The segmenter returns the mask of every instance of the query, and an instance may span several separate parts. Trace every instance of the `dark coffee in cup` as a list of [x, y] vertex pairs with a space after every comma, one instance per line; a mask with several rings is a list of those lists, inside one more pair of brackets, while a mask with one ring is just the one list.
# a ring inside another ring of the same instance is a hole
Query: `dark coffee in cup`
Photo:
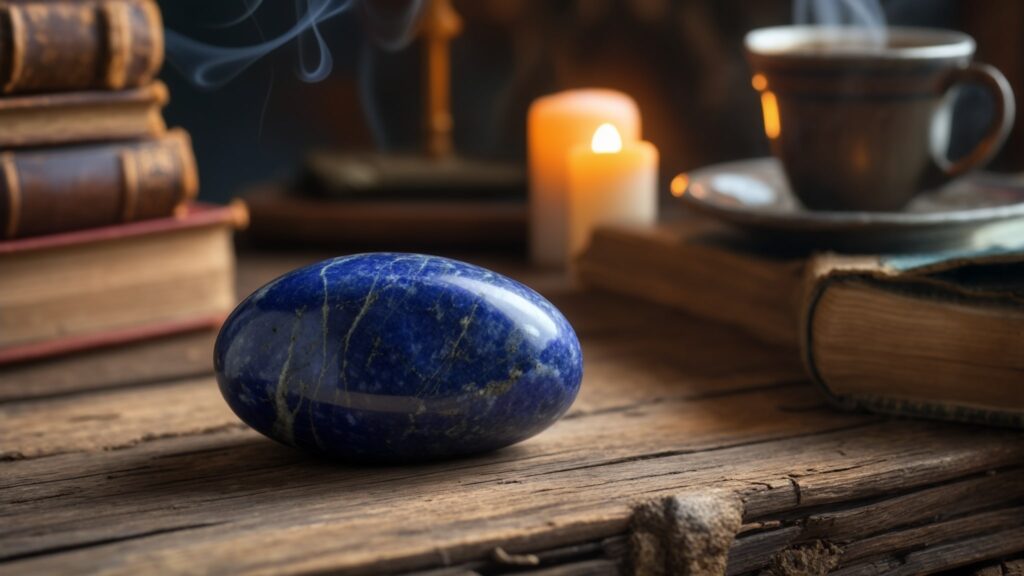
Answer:
[[[991, 66], [970, 62], [976, 47], [972, 38], [959, 32], [917, 28], [888, 28], [883, 31], [848, 27], [786, 26], [756, 30], [746, 35], [746, 52], [754, 73], [752, 83], [761, 96], [766, 131], [773, 152], [782, 163], [793, 190], [807, 208], [822, 210], [890, 211], [902, 209], [915, 194], [985, 163], [996, 153], [1007, 136], [1014, 119], [1013, 94], [1004, 76]], [[951, 127], [951, 90], [961, 83], [976, 83], [990, 90], [995, 105], [991, 124], [983, 140], [967, 156], [952, 162], [946, 155]]]

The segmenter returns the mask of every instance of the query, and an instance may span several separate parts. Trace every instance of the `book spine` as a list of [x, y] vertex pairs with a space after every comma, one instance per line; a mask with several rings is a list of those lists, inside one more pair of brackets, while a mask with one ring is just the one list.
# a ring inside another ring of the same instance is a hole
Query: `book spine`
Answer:
[[7, 2], [0, 4], [0, 91], [5, 94], [31, 92], [95, 89], [116, 90], [144, 85], [152, 80], [162, 64], [164, 53], [162, 23], [158, 7], [150, 0], [38, 0], [21, 2]]
[[4, 238], [34, 236], [169, 216], [180, 210], [187, 201], [195, 197], [199, 185], [190, 140], [184, 131], [174, 130], [162, 138], [115, 145], [97, 145], [44, 151], [4, 152], [0, 157], [0, 222]]

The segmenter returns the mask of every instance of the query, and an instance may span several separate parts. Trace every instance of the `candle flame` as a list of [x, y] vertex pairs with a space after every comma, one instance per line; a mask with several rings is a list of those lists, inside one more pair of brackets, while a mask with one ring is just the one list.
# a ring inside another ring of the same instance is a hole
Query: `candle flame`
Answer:
[[764, 91], [768, 86], [768, 82], [766, 77], [762, 74], [758, 73], [753, 76], [751, 80], [752, 87], [759, 92]]
[[681, 197], [685, 194], [689, 184], [689, 178], [687, 174], [681, 173], [673, 178], [670, 184], [670, 191], [673, 197]]
[[774, 140], [781, 134], [781, 122], [777, 99], [774, 93], [770, 91], [765, 91], [761, 93], [761, 101], [763, 114], [765, 135], [770, 139]]
[[622, 141], [619, 133], [615, 126], [610, 123], [604, 123], [598, 127], [593, 136], [591, 145], [593, 153], [603, 154], [620, 152], [622, 148]]

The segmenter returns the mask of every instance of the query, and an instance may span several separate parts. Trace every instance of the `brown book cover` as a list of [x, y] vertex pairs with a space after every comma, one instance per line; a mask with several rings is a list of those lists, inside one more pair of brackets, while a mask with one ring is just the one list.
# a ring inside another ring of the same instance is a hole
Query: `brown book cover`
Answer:
[[36, 236], [134, 221], [171, 216], [196, 194], [198, 187], [196, 167], [189, 137], [184, 131], [175, 130], [160, 138], [114, 144], [90, 145], [63, 148], [1, 152], [0, 157], [0, 230], [3, 238]]
[[427, 247], [513, 248], [524, 246], [526, 234], [526, 204], [522, 201], [464, 200], [347, 200], [310, 197], [288, 192], [281, 188], [270, 186], [250, 191], [245, 199], [251, 213], [252, 223], [248, 235], [258, 242], [287, 243], [304, 245], [357, 247], [361, 246], [406, 248]]
[[20, 363], [217, 326], [237, 300], [234, 291], [234, 254], [231, 240], [234, 229], [245, 225], [246, 215], [243, 204], [223, 207], [193, 204], [180, 216], [72, 232], [0, 242], [0, 365]]
[[676, 308], [699, 317], [737, 326], [765, 341], [793, 348], [798, 347], [798, 323], [806, 255], [774, 251], [754, 243], [727, 227], [703, 218], [685, 218], [677, 221], [650, 226], [604, 226], [594, 230], [589, 247], [574, 262], [575, 274], [583, 285], [623, 294]]
[[423, 200], [434, 201], [457, 200], [492, 201], [525, 200], [526, 186], [524, 169], [520, 164], [453, 157], [441, 159], [415, 154], [354, 154], [349, 152], [320, 150], [307, 155], [303, 171], [303, 189], [311, 195], [347, 201], [358, 199], [373, 201]]
[[143, 87], [116, 92], [94, 91], [14, 96], [0, 99], [0, 148], [14, 148], [47, 146], [153, 137], [161, 135], [167, 130], [161, 111], [168, 100], [168, 93], [164, 84], [155, 82]]
[[20, 0], [0, 3], [0, 89], [4, 94], [98, 89], [117, 90], [145, 85], [153, 79], [162, 65], [164, 54], [163, 26], [159, 10], [155, 2], [147, 0]]

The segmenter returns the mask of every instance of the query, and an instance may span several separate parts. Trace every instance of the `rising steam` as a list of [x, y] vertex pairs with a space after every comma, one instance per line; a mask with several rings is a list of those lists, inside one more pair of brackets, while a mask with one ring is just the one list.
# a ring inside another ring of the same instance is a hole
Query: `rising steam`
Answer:
[[[307, 50], [299, 50], [298, 76], [306, 82], [317, 82], [329, 75], [333, 66], [333, 58], [320, 29], [323, 22], [354, 9], [359, 6], [370, 29], [369, 33], [387, 50], [399, 50], [411, 41], [423, 4], [423, 0], [295, 0], [296, 23], [280, 35], [255, 45], [236, 47], [219, 46], [200, 42], [171, 30], [165, 31], [168, 62], [199, 87], [212, 89], [225, 85], [263, 57], [296, 40], [304, 47], [313, 47], [316, 57], [312, 57]], [[239, 15], [216, 26], [222, 28], [234, 26], [256, 16], [264, 0], [243, 0], [243, 10]]]
[[829, 26], [851, 26], [862, 30], [871, 42], [883, 45], [886, 41], [886, 17], [879, 0], [794, 0], [793, 11], [795, 24], [809, 24]]

